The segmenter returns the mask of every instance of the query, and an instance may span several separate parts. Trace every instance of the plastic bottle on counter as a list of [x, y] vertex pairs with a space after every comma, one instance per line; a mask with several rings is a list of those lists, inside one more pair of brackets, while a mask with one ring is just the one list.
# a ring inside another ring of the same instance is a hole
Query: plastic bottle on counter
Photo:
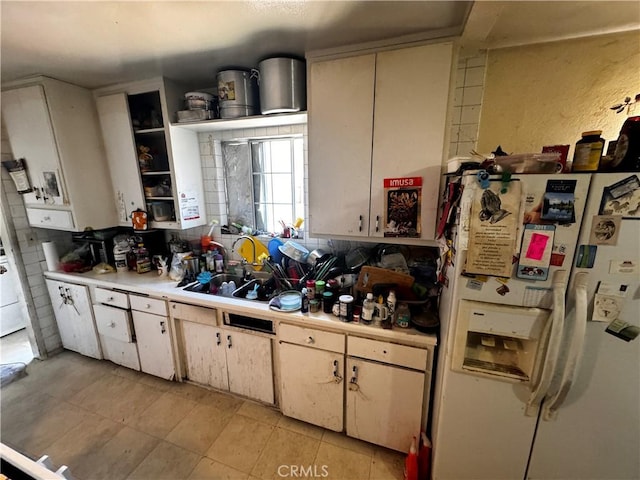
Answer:
[[113, 248], [114, 258], [117, 273], [118, 272], [126, 272], [128, 269], [127, 255], [130, 250], [128, 243], [125, 238], [125, 241], [116, 243]]
[[374, 298], [372, 293], [368, 293], [363, 303], [361, 315], [361, 320], [363, 324], [370, 324], [373, 319], [374, 312], [375, 306]]
[[600, 136], [603, 132], [600, 130], [582, 132], [582, 139], [577, 142], [575, 148], [572, 166], [572, 171], [597, 171], [599, 166], [604, 147], [605, 141]]
[[302, 288], [301, 293], [301, 313], [305, 314], [308, 313], [309, 309], [309, 301], [307, 288]]
[[394, 317], [396, 306], [397, 299], [396, 296], [395, 291], [391, 290], [390, 289], [387, 299], [387, 305], [389, 312], [389, 316], [392, 320]]
[[217, 273], [222, 273], [224, 270], [224, 259], [223, 255], [218, 252], [214, 255], [215, 271]]
[[397, 309], [396, 314], [396, 325], [401, 328], [409, 328], [410, 324], [410, 319], [411, 315], [410, 313], [409, 306], [405, 303], [400, 303]]

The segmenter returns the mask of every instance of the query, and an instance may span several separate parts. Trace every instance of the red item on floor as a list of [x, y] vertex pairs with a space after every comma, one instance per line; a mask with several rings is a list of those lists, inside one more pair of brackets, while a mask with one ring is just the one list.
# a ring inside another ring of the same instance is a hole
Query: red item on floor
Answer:
[[432, 444], [425, 434], [425, 432], [421, 432], [421, 437], [420, 446], [418, 454], [418, 480], [428, 480], [430, 475], [430, 465]]
[[416, 437], [414, 436], [407, 456], [405, 461], [404, 478], [406, 480], [418, 480], [418, 460], [416, 442]]

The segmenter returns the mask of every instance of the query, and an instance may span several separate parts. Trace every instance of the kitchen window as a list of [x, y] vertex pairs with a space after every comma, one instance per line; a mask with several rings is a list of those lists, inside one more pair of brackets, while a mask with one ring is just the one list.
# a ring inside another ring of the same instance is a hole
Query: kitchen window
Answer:
[[296, 218], [304, 218], [304, 152], [302, 136], [223, 142], [222, 146], [224, 161], [229, 222], [251, 226], [260, 232], [282, 232], [282, 222], [288, 225], [295, 223]]

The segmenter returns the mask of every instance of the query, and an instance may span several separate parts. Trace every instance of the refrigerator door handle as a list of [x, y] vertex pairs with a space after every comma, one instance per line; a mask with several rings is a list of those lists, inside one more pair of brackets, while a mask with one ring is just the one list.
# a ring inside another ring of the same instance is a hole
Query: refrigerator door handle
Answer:
[[568, 271], [564, 270], [555, 270], [553, 277], [553, 301], [552, 322], [544, 361], [539, 381], [533, 390], [529, 398], [525, 411], [526, 416], [537, 416], [540, 405], [549, 389], [554, 375], [559, 355], [565, 320], [565, 298], [567, 286], [568, 275]]
[[553, 420], [557, 415], [557, 410], [563, 403], [572, 385], [582, 357], [586, 332], [588, 303], [587, 296], [588, 273], [584, 272], [580, 272], [575, 275], [574, 287], [575, 285], [575, 322], [567, 356], [567, 360], [562, 375], [561, 385], [557, 392], [550, 398], [545, 401], [543, 408], [543, 420]]

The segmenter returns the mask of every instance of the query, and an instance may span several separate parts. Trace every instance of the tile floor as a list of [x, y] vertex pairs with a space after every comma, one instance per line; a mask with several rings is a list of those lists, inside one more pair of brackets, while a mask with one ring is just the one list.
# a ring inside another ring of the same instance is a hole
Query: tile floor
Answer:
[[107, 361], [98, 361], [70, 352], [64, 352], [45, 361], [34, 360], [28, 367], [29, 375], [4, 387], [1, 392], [1, 441], [32, 458], [48, 454], [56, 467], [67, 465], [77, 480], [120, 479], [158, 480], [163, 479], [250, 479], [317, 478], [354, 480], [403, 479], [404, 455], [282, 416], [279, 412], [261, 405], [185, 383], [170, 382], [114, 365]]
[[28, 364], [34, 357], [33, 352], [28, 337], [26, 329], [25, 328], [0, 338], [0, 363], [5, 364], [18, 362]]

